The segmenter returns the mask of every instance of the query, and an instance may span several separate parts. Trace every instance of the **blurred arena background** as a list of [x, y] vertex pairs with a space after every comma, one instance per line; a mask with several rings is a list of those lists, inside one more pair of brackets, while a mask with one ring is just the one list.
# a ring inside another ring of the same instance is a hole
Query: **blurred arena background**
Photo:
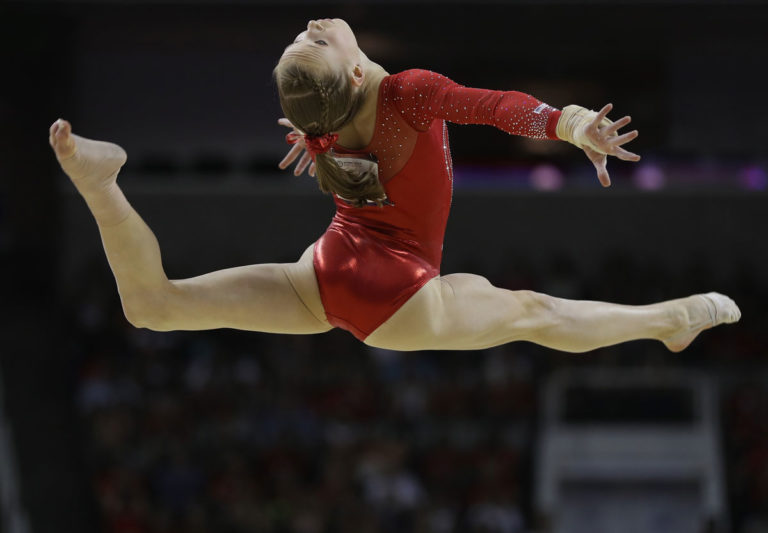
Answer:
[[[293, 1], [191, 1], [7, 2], [0, 3], [0, 273], [2, 277], [0, 359], [0, 532], [81, 532], [136, 533], [215, 532], [345, 533], [768, 532], [768, 202], [768, 113], [765, 107], [768, 7], [764, 2], [669, 0], [616, 2], [496, 1], [492, 2], [360, 1], [335, 4]], [[68, 118], [81, 135], [119, 142], [130, 156], [119, 183], [159, 238], [168, 276], [178, 278], [241, 264], [294, 260], [327, 227], [333, 205], [309, 179], [276, 169], [286, 149], [271, 72], [283, 48], [313, 18], [337, 16], [348, 19], [366, 53], [390, 72], [416, 67], [438, 71], [468, 86], [527, 91], [557, 108], [573, 102], [595, 108], [613, 101], [617, 115], [630, 114], [641, 135], [631, 148], [644, 156], [641, 164], [608, 163], [615, 186], [603, 190], [584, 155], [563, 143], [525, 141], [485, 127], [449, 125], [456, 173], [453, 213], [448, 225], [443, 272], [478, 272], [502, 287], [532, 289], [564, 297], [642, 304], [716, 289], [735, 298], [744, 313], [741, 323], [705, 333], [680, 355], [652, 342], [637, 342], [575, 356], [520, 343], [479, 352], [394, 353], [368, 348], [343, 331], [305, 338], [229, 331], [160, 333], [134, 329], [125, 321], [94, 223], [47, 147], [47, 127], [58, 117]], [[234, 221], [252, 231], [233, 233]]]

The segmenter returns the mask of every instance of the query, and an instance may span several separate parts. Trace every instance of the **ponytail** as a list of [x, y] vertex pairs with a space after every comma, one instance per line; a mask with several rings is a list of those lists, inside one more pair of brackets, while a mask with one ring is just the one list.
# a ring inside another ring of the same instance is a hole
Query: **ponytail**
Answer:
[[316, 155], [315, 159], [317, 182], [322, 192], [334, 194], [356, 207], [362, 207], [370, 203], [374, 203], [381, 208], [386, 200], [386, 193], [376, 173], [369, 170], [358, 172], [347, 170], [342, 168], [331, 153], [321, 153]]

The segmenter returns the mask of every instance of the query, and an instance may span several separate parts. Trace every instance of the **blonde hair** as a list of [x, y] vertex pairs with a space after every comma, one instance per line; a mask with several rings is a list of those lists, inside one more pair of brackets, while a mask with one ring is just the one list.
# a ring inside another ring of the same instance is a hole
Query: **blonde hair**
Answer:
[[[355, 91], [343, 71], [335, 71], [331, 69], [313, 68], [294, 59], [279, 62], [273, 73], [278, 89], [281, 106], [285, 115], [297, 129], [308, 135], [319, 136], [339, 130], [350, 122], [362, 106], [365, 96], [365, 91]], [[372, 202], [381, 207], [386, 198], [385, 190], [374, 172], [353, 173], [340, 167], [331, 153], [316, 154], [315, 160], [317, 181], [322, 192], [335, 194], [358, 208]]]

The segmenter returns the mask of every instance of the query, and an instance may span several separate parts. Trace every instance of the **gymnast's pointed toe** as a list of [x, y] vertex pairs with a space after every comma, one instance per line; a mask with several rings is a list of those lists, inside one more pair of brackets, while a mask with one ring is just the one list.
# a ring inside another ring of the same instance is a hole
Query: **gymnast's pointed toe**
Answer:
[[709, 302], [710, 312], [712, 319], [712, 327], [723, 323], [728, 324], [734, 323], [739, 321], [741, 317], [741, 312], [734, 300], [727, 296], [716, 292], [712, 292], [701, 295]]

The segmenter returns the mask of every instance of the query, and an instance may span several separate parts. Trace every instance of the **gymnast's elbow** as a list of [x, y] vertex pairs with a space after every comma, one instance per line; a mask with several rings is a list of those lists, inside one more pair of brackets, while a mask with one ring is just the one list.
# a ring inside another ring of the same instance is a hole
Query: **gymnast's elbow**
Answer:
[[165, 307], [158, 299], [146, 296], [134, 295], [130, 297], [121, 296], [122, 306], [125, 318], [133, 327], [147, 329], [155, 331], [171, 331], [175, 329], [170, 315]]

